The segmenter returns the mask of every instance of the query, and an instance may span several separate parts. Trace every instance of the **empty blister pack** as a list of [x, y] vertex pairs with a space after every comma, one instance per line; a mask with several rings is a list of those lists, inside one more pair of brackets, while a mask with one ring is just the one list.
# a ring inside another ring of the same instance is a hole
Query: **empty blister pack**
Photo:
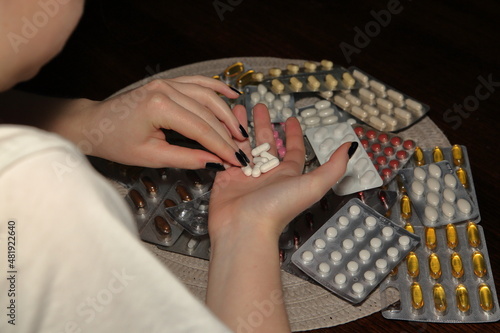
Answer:
[[398, 289], [400, 296], [400, 304], [390, 307], [382, 313], [385, 318], [405, 320], [450, 323], [492, 322], [500, 320], [500, 311], [483, 231], [481, 227], [472, 222], [455, 225], [451, 224], [444, 228], [415, 227], [415, 233], [421, 237], [422, 241], [415, 251], [409, 253], [404, 261], [399, 265], [397, 274], [388, 279], [381, 285], [383, 291], [392, 288]]
[[420, 241], [419, 237], [394, 224], [394, 223], [363, 203], [358, 199], [352, 199], [335, 214], [311, 237], [292, 255], [292, 262], [308, 275], [330, 291], [353, 303], [358, 303], [364, 300], [370, 293], [387, 275]]
[[356, 120], [346, 113], [340, 110], [328, 100], [319, 100], [313, 105], [306, 106], [299, 109], [297, 118], [301, 124], [302, 129], [312, 128], [320, 126], [324, 126], [333, 124], [346, 122], [350, 124], [355, 124]]
[[366, 126], [356, 125], [354, 131], [360, 140], [363, 147], [366, 151], [382, 179], [384, 185], [388, 184], [396, 175], [400, 169], [402, 169], [410, 159], [413, 154], [416, 147], [415, 141], [411, 140], [405, 140], [399, 136], [374, 130]]
[[[466, 147], [462, 145], [455, 144], [451, 147], [446, 147], [442, 148], [438, 146], [430, 149], [422, 149], [417, 147], [412, 162], [414, 166], [421, 166], [427, 163], [438, 162], [445, 160], [449, 162], [463, 187], [470, 196], [476, 207], [479, 207], [474, 184], [470, 163]], [[474, 220], [479, 223], [480, 220], [480, 213], [478, 209], [478, 216]]]
[[278, 95], [268, 90], [264, 85], [260, 84], [257, 86], [248, 86], [244, 88], [244, 101], [249, 121], [253, 119], [252, 109], [256, 104], [261, 103], [268, 107], [271, 122], [282, 122], [292, 116], [295, 116], [295, 109], [294, 96], [291, 94], [286, 94]]
[[354, 78], [364, 86], [357, 90], [353, 90], [336, 92], [332, 98], [333, 102], [341, 108], [357, 118], [378, 130], [392, 132], [400, 131], [410, 126], [423, 117], [429, 110], [429, 106], [417, 101], [354, 67], [348, 68], [352, 73]]
[[338, 147], [347, 142], [358, 142], [358, 148], [348, 162], [347, 169], [344, 175], [333, 187], [334, 192], [339, 195], [345, 195], [381, 186], [383, 182], [369, 158], [365, 150], [360, 147], [360, 142], [352, 127], [346, 123], [341, 123], [325, 126], [323, 126], [306, 130], [306, 135], [314, 150], [320, 164], [324, 164], [337, 149]]
[[433, 227], [445, 225], [449, 223], [456, 223], [475, 218], [479, 216], [479, 210], [461, 184], [448, 161], [439, 162], [408, 169], [401, 169], [400, 175], [412, 203], [421, 221], [424, 225]]

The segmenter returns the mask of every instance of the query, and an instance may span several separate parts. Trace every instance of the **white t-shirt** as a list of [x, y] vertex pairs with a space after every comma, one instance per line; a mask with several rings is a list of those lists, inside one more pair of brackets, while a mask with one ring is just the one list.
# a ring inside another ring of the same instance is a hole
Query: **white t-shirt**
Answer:
[[24, 126], [0, 125], [0, 332], [49, 332], [53, 333], [74, 332], [152, 332], [230, 332], [227, 328], [201, 303], [144, 247], [138, 238], [135, 223], [124, 201], [106, 181], [91, 166], [72, 144], [55, 135]]

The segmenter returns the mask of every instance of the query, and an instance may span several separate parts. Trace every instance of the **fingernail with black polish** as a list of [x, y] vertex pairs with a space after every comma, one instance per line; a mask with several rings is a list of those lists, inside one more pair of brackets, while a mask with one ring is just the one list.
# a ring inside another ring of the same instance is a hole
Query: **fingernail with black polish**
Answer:
[[235, 155], [238, 160], [243, 167], [248, 165], [248, 164], [245, 159], [239, 152], [235, 152]]
[[243, 157], [247, 163], [250, 163], [250, 160], [244, 152], [240, 149], [239, 152]]
[[348, 153], [349, 159], [353, 156], [356, 151], [356, 150], [358, 146], [358, 142], [352, 142], [350, 148], [348, 149]]
[[231, 90], [232, 90], [240, 95], [244, 94], [243, 93], [237, 89], [231, 86], [229, 86]]
[[247, 132], [241, 124], [239, 127], [239, 128], [242, 134], [245, 138], [248, 138], [249, 136]]
[[214, 171], [224, 171], [225, 169], [223, 165], [219, 163], [209, 162], [207, 162], [205, 166], [205, 170], [206, 169]]

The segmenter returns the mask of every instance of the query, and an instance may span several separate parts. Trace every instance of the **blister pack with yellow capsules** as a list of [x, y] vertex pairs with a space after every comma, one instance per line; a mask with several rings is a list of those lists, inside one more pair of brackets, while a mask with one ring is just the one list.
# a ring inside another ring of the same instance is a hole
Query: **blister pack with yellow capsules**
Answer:
[[417, 246], [420, 241], [419, 237], [396, 225], [391, 221], [357, 199], [352, 199], [340, 209], [292, 255], [292, 262], [309, 276], [330, 291], [354, 304], [360, 303], [370, 294], [399, 262], [413, 249]]
[[351, 73], [345, 68], [338, 65], [334, 65], [330, 60], [323, 60], [319, 63], [308, 61], [301, 66], [294, 64], [289, 64], [286, 69], [272, 68], [269, 70], [269, 74], [264, 76], [262, 84], [272, 91], [277, 94], [304, 93], [334, 91], [350, 89], [358, 89], [362, 87], [361, 83], [354, 79]]
[[338, 106], [358, 119], [378, 130], [389, 132], [398, 132], [412, 125], [423, 117], [430, 109], [428, 105], [422, 103], [395, 89], [354, 67], [350, 67], [349, 69], [356, 80], [361, 83], [362, 87], [355, 90], [353, 89], [336, 92], [331, 99]]
[[418, 226], [414, 228], [415, 234], [421, 237], [422, 241], [415, 251], [410, 252], [398, 267], [397, 273], [388, 278], [381, 286], [382, 294], [390, 288], [399, 290], [400, 302], [390, 307], [382, 312], [383, 316], [388, 319], [446, 323], [455, 323], [494, 322], [500, 320], [500, 310], [484, 235], [483, 229], [473, 222], [466, 222], [458, 225], [450, 224], [443, 228], [433, 228]]

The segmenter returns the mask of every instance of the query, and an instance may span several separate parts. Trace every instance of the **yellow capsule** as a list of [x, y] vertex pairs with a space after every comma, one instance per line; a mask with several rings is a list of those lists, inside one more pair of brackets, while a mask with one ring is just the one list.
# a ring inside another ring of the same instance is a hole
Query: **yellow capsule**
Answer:
[[454, 165], [459, 166], [461, 166], [463, 163], [463, 154], [462, 149], [460, 145], [455, 144], [452, 148], [451, 150], [453, 158], [453, 161]]
[[305, 61], [303, 67], [304, 65], [304, 70], [307, 72], [312, 72], [316, 71], [317, 65], [316, 63], [308, 61]]
[[446, 226], [446, 230], [447, 244], [450, 249], [454, 249], [458, 244], [459, 241], [455, 225], [451, 224], [449, 224]]
[[338, 82], [333, 75], [329, 74], [328, 73], [325, 77], [325, 85], [326, 85], [328, 89], [332, 90], [336, 88], [338, 84]]
[[333, 68], [334, 64], [332, 61], [325, 59], [323, 59], [320, 63], [323, 70], [331, 70]]
[[273, 77], [278, 77], [280, 76], [282, 71], [280, 70], [282, 69], [276, 68], [270, 68], [269, 71], [269, 75]]
[[479, 247], [481, 243], [481, 241], [479, 231], [477, 225], [473, 222], [469, 222], [467, 225], [467, 233], [469, 245], [472, 247]]
[[297, 74], [299, 71], [299, 66], [295, 64], [288, 64], [286, 68], [289, 75], [290, 74]]
[[468, 189], [469, 187], [468, 178], [466, 170], [460, 167], [461, 168], [458, 168], [456, 172], [457, 176], [464, 188]]
[[441, 276], [442, 271], [441, 270], [440, 261], [438, 256], [434, 253], [432, 253], [429, 257], [428, 263], [429, 265], [429, 272], [430, 276], [434, 279], [439, 279]]
[[447, 306], [446, 295], [445, 290], [441, 284], [438, 283], [434, 285], [433, 290], [433, 296], [435, 308], [438, 312], [443, 312], [446, 310]]
[[416, 147], [414, 153], [414, 159], [415, 161], [417, 166], [421, 166], [426, 164], [425, 161], [424, 155], [422, 150], [420, 147]]
[[418, 282], [413, 282], [410, 288], [412, 303], [413, 308], [419, 310], [417, 309], [421, 309], [424, 305], [424, 300], [422, 290]]
[[493, 308], [493, 299], [490, 287], [486, 284], [483, 283], [479, 285], [478, 289], [480, 304], [481, 308], [486, 311], [491, 311]]
[[432, 157], [433, 155], [433, 161], [436, 162], [440, 162], [444, 160], [444, 157], [441, 149], [439, 148], [441, 147], [436, 146], [433, 150]]
[[455, 293], [456, 295], [456, 300], [458, 309], [462, 312], [467, 312], [470, 308], [470, 304], [468, 295], [468, 291], [466, 287], [461, 284], [456, 287]]
[[315, 76], [311, 75], [307, 77], [308, 85], [311, 90], [315, 91], [319, 88], [321, 84]]
[[292, 90], [297, 91], [297, 92], [301, 90], [303, 86], [303, 83], [296, 77], [292, 77], [290, 80], [290, 84], [292, 88]]
[[409, 253], [406, 258], [407, 271], [409, 276], [413, 278], [414, 278], [418, 277], [419, 273], [419, 261], [417, 255], [413, 252], [409, 252]]
[[414, 229], [411, 223], [410, 222], [406, 222], [405, 227], [404, 225], [405, 230], [406, 230], [412, 233], [415, 233]]
[[249, 70], [239, 76], [236, 81], [236, 85], [239, 87], [242, 87], [248, 85], [253, 82], [254, 82], [254, 74], [255, 74], [254, 70]]
[[404, 194], [401, 198], [400, 207], [401, 205], [401, 217], [406, 220], [410, 219], [412, 214], [411, 200], [410, 199], [408, 196], [409, 195]]
[[261, 72], [256, 72], [252, 74], [252, 77], [253, 81], [258, 82], [262, 82], [264, 78], [264, 74]]
[[244, 69], [244, 67], [243, 63], [239, 62], [237, 62], [227, 67], [224, 71], [224, 76], [228, 78], [231, 78], [236, 76], [242, 73]]
[[452, 275], [456, 278], [460, 278], [463, 276], [464, 272], [462, 260], [460, 256], [457, 252], [454, 252], [451, 256], [451, 264], [452, 272], [451, 270]]
[[435, 229], [432, 227], [426, 227], [425, 230], [425, 239], [426, 245], [428, 249], [433, 250], [437, 245], [437, 241]]
[[472, 255], [472, 257], [473, 269], [476, 276], [481, 277], [485, 276], [487, 272], [485, 259], [484, 258], [483, 254], [479, 251], [475, 251]]
[[277, 79], [273, 79], [272, 82], [272, 88], [273, 92], [278, 93], [284, 92], [283, 91], [285, 86], [284, 85], [281, 81]]

